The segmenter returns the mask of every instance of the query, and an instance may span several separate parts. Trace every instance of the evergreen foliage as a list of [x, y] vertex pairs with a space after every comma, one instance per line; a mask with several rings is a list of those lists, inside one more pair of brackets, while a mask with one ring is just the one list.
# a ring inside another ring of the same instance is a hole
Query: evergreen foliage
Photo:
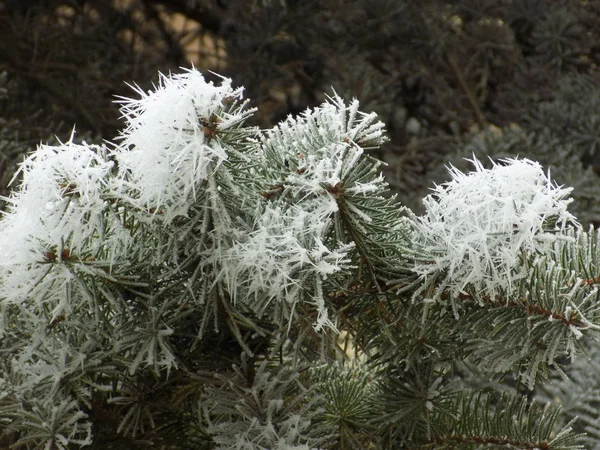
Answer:
[[[474, 156], [469, 174], [450, 167], [451, 181], [438, 186], [424, 202], [426, 212], [419, 216], [400, 205], [380, 173], [380, 162], [364, 152], [385, 143], [384, 129], [374, 113], [361, 113], [357, 99], [347, 104], [336, 94], [320, 105], [265, 131], [245, 123], [255, 111], [227, 78], [213, 84], [194, 69], [165, 77], [150, 92], [134, 87], [137, 98], [120, 98], [125, 127], [114, 143], [41, 145], [20, 165], [19, 185], [10, 196], [0, 226], [1, 371], [0, 424], [4, 441], [16, 448], [131, 448], [152, 445], [164, 448], [280, 449], [415, 448], [580, 448], [594, 438], [598, 424], [583, 402], [561, 413], [560, 397], [569, 395], [568, 361], [596, 351], [600, 328], [598, 307], [599, 231], [585, 230], [567, 210], [571, 189], [559, 187], [538, 164], [526, 159], [503, 159], [487, 170]], [[580, 411], [587, 438], [578, 432], [572, 414]]]
[[[300, 2], [267, 0], [0, 0], [0, 190], [3, 215], [0, 221], [0, 447], [29, 448], [256, 448], [600, 448], [597, 305], [599, 197], [598, 137], [600, 18], [599, 2], [562, 0], [309, 0]], [[204, 70], [151, 78], [158, 72], [192, 64]], [[123, 80], [140, 82], [133, 99]]]

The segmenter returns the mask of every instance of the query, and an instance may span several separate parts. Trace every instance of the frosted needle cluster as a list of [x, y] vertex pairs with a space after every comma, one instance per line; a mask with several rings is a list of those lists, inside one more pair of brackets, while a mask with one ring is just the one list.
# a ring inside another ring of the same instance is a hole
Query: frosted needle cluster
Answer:
[[128, 127], [123, 131], [120, 144], [115, 153], [124, 187], [121, 195], [127, 195], [132, 203], [143, 209], [160, 213], [167, 221], [179, 214], [185, 214], [191, 200], [197, 196], [197, 184], [206, 179], [228, 158], [226, 147], [213, 136], [224, 131], [250, 114], [252, 109], [232, 116], [225, 112], [228, 106], [242, 98], [243, 88], [232, 89], [230, 79], [224, 79], [219, 86], [205, 80], [201, 73], [193, 69], [179, 74], [167, 76], [161, 74], [159, 84], [154, 90], [147, 93], [136, 87], [139, 99], [121, 98], [121, 111]]
[[510, 289], [512, 282], [524, 275], [524, 262], [528, 255], [546, 251], [558, 237], [560, 231], [569, 223], [575, 223], [575, 219], [566, 209], [571, 200], [567, 197], [571, 190], [556, 186], [538, 163], [525, 159], [505, 159], [488, 170], [473, 156], [474, 171], [466, 174], [453, 167], [449, 169], [452, 180], [435, 188], [433, 193], [424, 199], [426, 213], [416, 221], [416, 237], [427, 256], [416, 264], [415, 271], [424, 278], [445, 273], [444, 280], [437, 290], [438, 297], [446, 289], [455, 297], [470, 284], [478, 291], [492, 296], [500, 290]]

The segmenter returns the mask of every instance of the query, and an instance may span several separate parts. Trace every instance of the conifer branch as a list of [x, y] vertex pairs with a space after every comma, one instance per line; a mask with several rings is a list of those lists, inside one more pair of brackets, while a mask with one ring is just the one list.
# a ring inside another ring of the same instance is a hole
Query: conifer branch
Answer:
[[69, 141], [56, 146], [41, 145], [21, 166], [23, 182], [7, 200], [9, 208], [0, 221], [0, 349], [0, 431], [15, 437], [15, 445], [64, 449], [117, 441], [140, 442], [199, 448], [417, 448], [493, 446], [558, 449], [577, 448], [578, 436], [553, 405], [542, 407], [518, 394], [519, 386], [506, 382], [514, 394], [484, 394], [468, 385], [472, 379], [464, 368], [474, 365], [494, 381], [499, 373], [535, 389], [598, 334], [598, 231], [583, 232], [567, 209], [569, 190], [555, 185], [536, 162], [520, 159], [505, 159], [487, 170], [475, 157], [471, 174], [450, 168], [452, 179], [425, 199], [426, 213], [419, 217], [401, 207], [378, 170], [381, 164], [364, 152], [385, 142], [382, 122], [335, 95], [320, 106], [263, 132], [243, 124], [253, 112], [228, 79], [216, 86], [194, 70], [162, 77], [153, 91], [136, 90], [138, 99], [120, 98], [125, 128], [115, 145], [96, 146]]

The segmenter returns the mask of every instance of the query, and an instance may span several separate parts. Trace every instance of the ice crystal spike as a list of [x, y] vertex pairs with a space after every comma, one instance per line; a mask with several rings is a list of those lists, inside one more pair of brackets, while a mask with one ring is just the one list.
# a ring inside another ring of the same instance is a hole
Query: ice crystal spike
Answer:
[[473, 156], [474, 171], [466, 174], [453, 167], [448, 168], [453, 180], [435, 187], [433, 193], [424, 199], [426, 213], [417, 220], [416, 237], [431, 259], [416, 263], [415, 271], [423, 277], [444, 273], [445, 277], [438, 294], [444, 289], [449, 289], [452, 295], [458, 295], [468, 284], [492, 296], [500, 289], [509, 289], [513, 281], [523, 276], [522, 258], [528, 253], [544, 252], [560, 236], [557, 232], [570, 223], [575, 223], [575, 218], [566, 210], [570, 201], [567, 197], [571, 190], [556, 186], [538, 163], [525, 159], [505, 159], [488, 170]]
[[231, 79], [224, 79], [219, 86], [205, 80], [201, 73], [195, 70], [190, 70], [180, 74], [166, 76], [161, 74], [158, 86], [152, 91], [145, 93], [139, 88], [134, 88], [139, 95], [138, 99], [120, 98], [121, 111], [127, 125], [121, 136], [121, 142], [115, 153], [123, 185], [122, 192], [129, 197], [130, 202], [145, 210], [160, 213], [166, 223], [179, 214], [185, 214], [190, 198], [194, 198], [199, 184], [215, 171], [223, 161], [228, 159], [227, 149], [217, 137], [229, 128], [238, 124], [251, 114], [252, 110], [232, 109], [242, 98], [243, 88], [231, 88]]

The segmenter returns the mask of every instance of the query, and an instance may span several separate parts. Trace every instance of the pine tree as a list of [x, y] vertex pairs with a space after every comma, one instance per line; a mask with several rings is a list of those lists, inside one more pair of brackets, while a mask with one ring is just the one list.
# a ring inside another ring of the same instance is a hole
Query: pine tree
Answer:
[[568, 210], [572, 189], [557, 185], [539, 163], [523, 158], [503, 158], [486, 166], [472, 155], [470, 173], [450, 165], [450, 181], [438, 185], [424, 200], [425, 211], [421, 216], [402, 206], [381, 175], [381, 162], [367, 153], [386, 142], [384, 127], [375, 114], [362, 112], [356, 99], [347, 103], [335, 93], [319, 106], [264, 130], [245, 124], [255, 111], [228, 78], [213, 84], [195, 70], [164, 76], [151, 92], [136, 88], [135, 98], [120, 98], [124, 129], [115, 140], [97, 146], [72, 139], [55, 145], [41, 145], [22, 162], [0, 224], [0, 427], [3, 445], [13, 448], [130, 448], [311, 449], [484, 448], [567, 449], [599, 446], [597, 394], [587, 390], [585, 371], [595, 368], [600, 325], [598, 303], [600, 260], [597, 230], [584, 228]]

